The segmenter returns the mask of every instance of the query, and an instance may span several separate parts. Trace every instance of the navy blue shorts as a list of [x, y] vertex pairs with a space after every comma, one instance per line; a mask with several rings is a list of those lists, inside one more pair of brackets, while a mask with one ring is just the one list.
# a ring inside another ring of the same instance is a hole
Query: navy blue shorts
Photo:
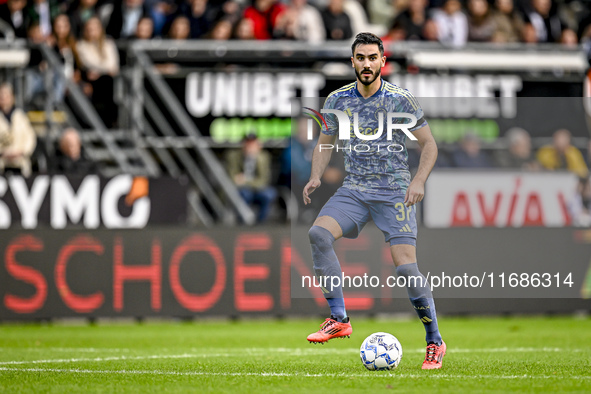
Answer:
[[404, 206], [404, 195], [397, 194], [389, 195], [382, 195], [362, 192], [342, 187], [327, 201], [317, 217], [330, 216], [338, 222], [345, 238], [356, 238], [367, 223], [373, 219], [377, 227], [383, 232], [385, 239], [390, 245], [405, 244], [416, 246], [417, 231], [416, 214], [416, 205], [409, 207]]

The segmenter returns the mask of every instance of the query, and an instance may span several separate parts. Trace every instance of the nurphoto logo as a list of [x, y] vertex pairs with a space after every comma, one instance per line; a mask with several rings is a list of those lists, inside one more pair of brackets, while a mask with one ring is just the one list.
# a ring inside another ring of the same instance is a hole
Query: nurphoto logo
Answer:
[[[374, 141], [380, 139], [384, 133], [384, 112], [378, 112], [378, 128], [366, 130], [366, 133], [360, 132], [359, 123], [359, 114], [355, 112], [330, 109], [321, 109], [320, 112], [308, 107], [302, 107], [310, 112], [305, 112], [310, 118], [307, 123], [307, 140], [313, 140], [313, 119], [317, 123], [321, 130], [323, 126], [328, 130], [328, 125], [323, 114], [331, 114], [335, 115], [338, 121], [338, 140], [345, 140], [353, 138], [357, 138], [364, 141]], [[394, 131], [401, 131], [411, 140], [416, 141], [417, 139], [410, 130], [416, 125], [417, 119], [415, 115], [403, 112], [388, 112], [386, 115], [386, 140], [392, 141]], [[404, 150], [404, 146], [397, 144], [390, 144], [386, 145], [376, 144], [371, 145], [365, 144], [360, 144], [347, 146], [346, 148], [331, 144], [320, 144], [320, 151], [328, 149], [340, 149], [353, 150], [357, 152], [362, 152], [379, 151], [386, 148], [389, 152], [400, 152]], [[394, 119], [399, 119], [401, 118], [411, 120], [407, 123], [394, 123]], [[352, 126], [347, 112], [353, 115], [353, 122]]]

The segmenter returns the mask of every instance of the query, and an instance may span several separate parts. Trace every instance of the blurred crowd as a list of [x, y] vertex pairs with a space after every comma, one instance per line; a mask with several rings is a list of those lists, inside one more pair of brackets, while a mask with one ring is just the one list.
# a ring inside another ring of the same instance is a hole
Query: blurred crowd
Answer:
[[[566, 45], [587, 44], [591, 41], [591, 8], [588, 0], [253, 0], [0, 0], [0, 19], [13, 29], [17, 37], [27, 38], [35, 42], [46, 40], [61, 49], [70, 48], [84, 65], [89, 61], [89, 51], [94, 55], [110, 56], [110, 39], [147, 39], [158, 37], [173, 39], [259, 40], [276, 39], [296, 40], [316, 43], [328, 40], [344, 40], [352, 38], [356, 32], [367, 30], [384, 32], [384, 41], [416, 40], [440, 42], [450, 46], [462, 46], [468, 42], [524, 43], [562, 43]], [[102, 73], [111, 74], [117, 71], [106, 66]], [[96, 45], [91, 51], [89, 44]]]
[[[565, 129], [556, 130], [553, 134], [552, 143], [539, 147], [536, 151], [532, 146], [531, 136], [525, 129], [516, 127], [508, 130], [502, 139], [502, 148], [496, 149], [482, 149], [483, 142], [476, 134], [468, 132], [450, 149], [441, 149], [436, 164], [435, 168], [468, 168], [475, 169], [490, 168], [535, 171], [547, 171], [564, 170], [572, 172], [580, 177], [587, 177], [591, 163], [591, 142], [585, 154], [579, 149], [572, 145], [570, 131]], [[420, 152], [420, 148], [409, 149], [409, 165], [412, 170], [418, 167]]]
[[[460, 47], [468, 42], [525, 43], [561, 43], [568, 46], [582, 43], [591, 56], [591, 7], [588, 0], [328, 0], [0, 0], [0, 35], [12, 29], [17, 37], [28, 39], [32, 44], [46, 44], [52, 48], [64, 66], [66, 77], [80, 86], [96, 109], [104, 124], [110, 129], [118, 126], [118, 106], [114, 97], [122, 61], [115, 40], [144, 40], [158, 38], [181, 40], [193, 39], [238, 40], [298, 40], [312, 43], [350, 39], [359, 31], [382, 31], [384, 42], [407, 40], [436, 41], [452, 47]], [[49, 89], [45, 76], [49, 67], [36, 46], [32, 45], [30, 60], [26, 71], [25, 104], [42, 109], [48, 95], [58, 104], [67, 97], [66, 81], [55, 73]], [[157, 64], [163, 73], [174, 64]]]

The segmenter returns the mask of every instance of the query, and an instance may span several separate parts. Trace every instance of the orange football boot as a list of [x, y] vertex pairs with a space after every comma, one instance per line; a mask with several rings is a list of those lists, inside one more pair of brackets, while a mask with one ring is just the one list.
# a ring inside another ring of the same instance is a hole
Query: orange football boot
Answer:
[[426, 356], [424, 361], [421, 368], [425, 370], [430, 369], [440, 369], [442, 366], [442, 360], [446, 352], [446, 344], [442, 340], [442, 344], [439, 346], [433, 343], [428, 344], [426, 350]]
[[350, 337], [352, 331], [352, 327], [349, 321], [349, 317], [346, 317], [343, 322], [339, 322], [332, 316], [326, 319], [320, 326], [320, 330], [314, 333], [310, 334], [307, 338], [309, 342], [314, 344], [319, 343], [323, 344], [329, 340], [335, 338], [341, 338]]

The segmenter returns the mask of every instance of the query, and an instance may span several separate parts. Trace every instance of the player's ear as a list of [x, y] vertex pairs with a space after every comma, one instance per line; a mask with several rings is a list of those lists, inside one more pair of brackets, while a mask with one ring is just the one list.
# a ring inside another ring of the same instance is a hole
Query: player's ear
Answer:
[[355, 67], [354, 62], [354, 58], [352, 55], [350, 59], [351, 59], [351, 64], [353, 68]]
[[386, 56], [382, 56], [381, 65], [383, 67], [385, 66], [386, 60]]

